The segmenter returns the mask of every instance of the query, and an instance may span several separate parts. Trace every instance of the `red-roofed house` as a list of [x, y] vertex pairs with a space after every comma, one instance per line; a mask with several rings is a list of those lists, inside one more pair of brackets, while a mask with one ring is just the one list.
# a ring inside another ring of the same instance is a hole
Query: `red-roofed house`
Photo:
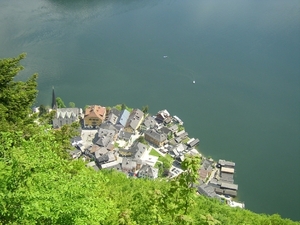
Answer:
[[106, 115], [106, 108], [99, 105], [92, 105], [87, 108], [86, 107], [84, 118], [84, 125], [87, 126], [91, 126], [95, 127], [100, 125], [105, 119]]

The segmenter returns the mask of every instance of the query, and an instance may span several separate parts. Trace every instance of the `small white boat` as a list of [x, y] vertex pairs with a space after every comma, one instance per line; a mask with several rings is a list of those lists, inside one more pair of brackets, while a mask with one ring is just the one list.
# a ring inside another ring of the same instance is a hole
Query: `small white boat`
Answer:
[[195, 85], [195, 80], [193, 82]]
[[166, 56], [163, 56], [163, 58], [167, 58], [169, 56], [164, 55]]

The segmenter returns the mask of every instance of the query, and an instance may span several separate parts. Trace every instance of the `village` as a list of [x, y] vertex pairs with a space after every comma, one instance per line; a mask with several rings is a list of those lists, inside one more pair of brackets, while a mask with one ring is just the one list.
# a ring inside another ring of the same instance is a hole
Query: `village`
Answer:
[[190, 137], [187, 131], [184, 129], [183, 122], [178, 116], [170, 114], [166, 109], [159, 111], [153, 116], [137, 108], [132, 110], [124, 105], [119, 105], [111, 108], [98, 105], [92, 105], [87, 107], [84, 111], [80, 108], [59, 108], [53, 103], [52, 108], [56, 111], [52, 123], [54, 129], [58, 129], [64, 125], [79, 122], [81, 125], [80, 131], [81, 135], [77, 137], [72, 138], [71, 143], [74, 149], [68, 151], [70, 155], [74, 160], [81, 159], [85, 161], [87, 167], [91, 167], [97, 171], [103, 169], [114, 169], [123, 173], [132, 178], [145, 178], [149, 179], [166, 178], [173, 178], [182, 173], [181, 164], [186, 155], [197, 155], [201, 157], [201, 166], [199, 172], [199, 183], [197, 186], [197, 193], [203, 195], [225, 202], [230, 206], [244, 208], [245, 204], [232, 200], [237, 197], [238, 185], [234, 183], [235, 163], [221, 159], [216, 162], [211, 158], [207, 158], [200, 154], [196, 148], [200, 142], [199, 138]]

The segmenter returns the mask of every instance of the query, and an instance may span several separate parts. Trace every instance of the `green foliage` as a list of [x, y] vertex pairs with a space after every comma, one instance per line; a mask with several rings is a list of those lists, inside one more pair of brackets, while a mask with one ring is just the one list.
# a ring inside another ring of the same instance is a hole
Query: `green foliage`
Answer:
[[75, 103], [73, 102], [69, 102], [69, 107], [71, 108], [75, 108]]
[[43, 104], [39, 106], [39, 116], [43, 116], [43, 115], [47, 114], [47, 110], [45, 106]]
[[149, 112], [149, 106], [147, 105], [142, 107], [142, 111], [145, 115], [146, 114]]
[[56, 130], [52, 130], [53, 133], [56, 138], [56, 141], [61, 145], [61, 149], [57, 149], [56, 153], [61, 157], [63, 158], [67, 158], [69, 157], [66, 150], [72, 148], [70, 141], [71, 138], [81, 135], [79, 134], [79, 130], [80, 124], [77, 122], [75, 122], [70, 125], [67, 124], [62, 126], [61, 128]]
[[37, 133], [28, 140], [23, 139], [21, 132], [17, 133], [0, 132], [0, 142], [6, 144], [0, 146], [1, 157], [0, 164], [1, 171], [0, 176], [0, 223], [7, 224], [98, 224], [106, 219], [108, 215], [108, 211], [112, 205], [110, 200], [105, 198], [97, 191], [105, 188], [106, 178], [101, 174], [85, 168], [84, 164], [80, 161], [66, 161], [56, 155], [54, 149], [61, 149], [60, 144], [55, 140], [55, 136], [44, 127], [37, 127]]
[[66, 108], [66, 107], [63, 101], [60, 97], [57, 97], [56, 99], [57, 107], [60, 108]]
[[137, 142], [139, 142], [143, 144], [148, 145], [148, 142], [146, 141], [144, 136], [140, 136], [137, 140]]
[[158, 153], [156, 150], [152, 149], [151, 150], [149, 154], [150, 155], [156, 156], [158, 157], [158, 161], [155, 166], [155, 167], [159, 169], [159, 177], [164, 177], [169, 175], [169, 171], [171, 167], [173, 162], [173, 158], [169, 155], [166, 155], [165, 157]]
[[[32, 75], [26, 82], [13, 80], [23, 68], [19, 63], [26, 56], [24, 53], [15, 58], [0, 59], [0, 125], [0, 131], [14, 130], [14, 131], [22, 129], [33, 121], [34, 118], [28, 116], [31, 111], [31, 107], [35, 100], [37, 93], [37, 74]], [[27, 129], [25, 133], [29, 132]]]
[[179, 132], [185, 129], [183, 125], [178, 125], [178, 132]]

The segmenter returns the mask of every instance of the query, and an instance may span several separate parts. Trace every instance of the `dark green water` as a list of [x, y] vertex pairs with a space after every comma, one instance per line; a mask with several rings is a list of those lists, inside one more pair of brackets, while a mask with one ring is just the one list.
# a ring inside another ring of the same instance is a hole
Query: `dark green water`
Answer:
[[300, 2], [296, 0], [230, 1], [172, 0], [132, 1], [89, 1], [85, 0], [65, 1], [54, 0], [8, 1], [0, 0], [0, 57], [12, 57], [27, 51], [27, 58], [23, 63], [26, 68], [19, 78], [24, 79], [34, 72], [39, 72], [39, 94], [36, 105], [51, 103], [51, 87], [55, 86], [57, 94], [67, 103], [71, 101], [82, 107], [88, 104], [98, 104], [106, 106], [124, 103], [132, 107], [150, 106], [150, 112], [154, 113], [165, 108], [182, 119], [189, 134], [201, 140], [200, 151], [217, 159], [221, 158], [236, 161], [236, 181], [239, 185], [239, 198], [246, 203], [246, 208], [259, 213], [278, 213], [284, 217], [300, 221], [300, 197], [299, 193], [300, 179], [300, 28]]

